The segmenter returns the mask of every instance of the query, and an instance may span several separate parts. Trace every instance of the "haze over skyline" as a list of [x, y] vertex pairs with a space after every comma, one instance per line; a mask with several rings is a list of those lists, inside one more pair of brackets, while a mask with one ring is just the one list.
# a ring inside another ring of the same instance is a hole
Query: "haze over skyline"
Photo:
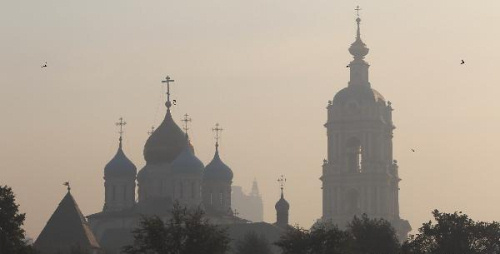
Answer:
[[[63, 182], [70, 181], [73, 193], [85, 215], [100, 211], [103, 204], [103, 169], [118, 147], [118, 130], [114, 124], [121, 115], [125, 118], [124, 151], [139, 169], [144, 165], [142, 150], [151, 126], [157, 126], [164, 117], [165, 88], [160, 82], [167, 74], [177, 81], [172, 86], [172, 98], [178, 100], [172, 111], [178, 126], [185, 112], [193, 118], [189, 133], [197, 155], [206, 165], [214, 154], [214, 141], [211, 129], [217, 121], [224, 128], [221, 141], [221, 157], [234, 171], [234, 184], [248, 188], [256, 176], [264, 201], [264, 219], [270, 222], [275, 221], [274, 203], [279, 199], [278, 175], [285, 174], [288, 179], [285, 194], [291, 205], [290, 222], [308, 227], [321, 216], [321, 164], [326, 155], [326, 106], [338, 90], [348, 85], [349, 71], [345, 66], [352, 58], [347, 50], [355, 35], [355, 5], [362, 7], [361, 37], [371, 50], [366, 59], [370, 66], [370, 84], [394, 104], [394, 153], [400, 167], [400, 215], [409, 220], [414, 230], [431, 218], [430, 211], [435, 208], [449, 212], [460, 210], [479, 220], [500, 220], [500, 194], [496, 189], [500, 176], [496, 169], [500, 123], [499, 78], [496, 68], [500, 45], [498, 1], [487, 0], [480, 3], [466, 1], [425, 1], [388, 0], [381, 3], [366, 1], [333, 3], [329, 1], [255, 1], [242, 3], [224, 0], [210, 2], [122, 1], [89, 1], [82, 3], [48, 0], [41, 2], [20, 1], [4, 3], [0, 9], [2, 86], [0, 113], [3, 117], [0, 152], [3, 165], [0, 184], [12, 186], [23, 211], [27, 213], [26, 228], [30, 236], [36, 237], [65, 193]], [[47, 60], [48, 68], [39, 68]]]

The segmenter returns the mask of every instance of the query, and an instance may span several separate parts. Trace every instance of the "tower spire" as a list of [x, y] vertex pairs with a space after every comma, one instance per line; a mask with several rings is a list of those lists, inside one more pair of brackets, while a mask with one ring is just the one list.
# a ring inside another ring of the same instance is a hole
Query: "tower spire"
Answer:
[[170, 108], [172, 105], [172, 104], [170, 100], [170, 83], [175, 81], [168, 76], [165, 78], [166, 79], [161, 81], [162, 83], [166, 83], [167, 85], [167, 100], [165, 104], [168, 110], [170, 110]]
[[124, 120], [123, 117], [120, 117], [119, 120], [119, 122], [115, 123], [117, 127], [118, 125], [119, 127], [119, 131], [118, 133], [120, 134], [119, 141], [119, 147], [121, 150], [122, 146], [123, 129], [123, 127], [127, 124]]
[[358, 5], [355, 9], [357, 17], [356, 20], [357, 25], [356, 38], [354, 42], [350, 45], [349, 51], [354, 58], [348, 66], [350, 69], [350, 79], [349, 86], [370, 87], [368, 76], [368, 71], [369, 65], [364, 59], [367, 54], [368, 54], [369, 50], [365, 43], [362, 41], [361, 36], [360, 27], [361, 19], [359, 13], [361, 9]]

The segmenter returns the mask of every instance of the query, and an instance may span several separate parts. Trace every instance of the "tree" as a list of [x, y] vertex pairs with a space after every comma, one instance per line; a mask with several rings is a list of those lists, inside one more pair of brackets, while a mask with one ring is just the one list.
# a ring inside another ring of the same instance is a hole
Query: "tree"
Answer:
[[211, 223], [204, 216], [204, 212], [200, 209], [190, 210], [175, 203], [173, 208], [171, 217], [166, 224], [157, 216], [148, 218], [144, 217], [141, 222], [139, 228], [133, 231], [134, 237], [134, 244], [124, 248], [124, 252], [130, 254], [156, 253], [167, 254], [224, 254], [229, 248], [229, 244], [230, 240], [225, 229]]
[[290, 228], [285, 232], [275, 244], [277, 246], [281, 248], [283, 254], [306, 254], [310, 253], [310, 232], [300, 227], [296, 226], [297, 227]]
[[33, 253], [34, 251], [30, 245], [28, 245], [25, 239], [25, 232], [22, 228], [25, 218], [25, 214], [19, 213], [18, 209], [19, 205], [15, 203], [15, 196], [11, 188], [7, 186], [0, 186], [0, 254], [6, 254], [15, 253], [20, 254], [29, 253]]
[[236, 243], [236, 249], [235, 254], [272, 254], [270, 243], [263, 235], [259, 235], [253, 231], [250, 231], [245, 234], [242, 239], [239, 239]]
[[354, 253], [365, 254], [378, 254], [382, 253], [387, 254], [394, 254], [399, 253], [400, 245], [395, 231], [391, 224], [387, 220], [374, 218], [369, 218], [365, 213], [360, 218], [356, 217], [347, 225], [347, 232], [351, 234], [353, 238], [352, 250]]
[[323, 223], [313, 227], [310, 231], [299, 227], [295, 227], [288, 230], [280, 239], [280, 240], [274, 244], [281, 248], [283, 254], [345, 254], [351, 252], [352, 237], [348, 232], [340, 230], [337, 226], [329, 223]]
[[329, 223], [322, 223], [317, 225], [311, 230], [310, 235], [310, 253], [317, 254], [343, 254], [350, 253], [352, 248], [353, 240], [352, 235], [348, 232], [339, 229], [336, 225]]
[[500, 253], [500, 225], [496, 222], [491, 223], [483, 222], [476, 222], [461, 212], [447, 213], [442, 213], [435, 209], [432, 213], [435, 221], [435, 225], [430, 221], [422, 225], [418, 234], [410, 237], [403, 245], [402, 252], [406, 254], [446, 254], [450, 253], [473, 254], [496, 254]]

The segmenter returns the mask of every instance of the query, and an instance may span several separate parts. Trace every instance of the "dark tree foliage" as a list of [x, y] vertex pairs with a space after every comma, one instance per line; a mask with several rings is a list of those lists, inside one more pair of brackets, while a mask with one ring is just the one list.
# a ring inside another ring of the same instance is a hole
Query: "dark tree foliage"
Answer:
[[250, 231], [243, 236], [243, 238], [238, 240], [236, 244], [235, 254], [272, 254], [271, 246], [269, 242], [263, 235], [258, 235], [255, 231]]
[[296, 227], [291, 229], [285, 233], [275, 245], [281, 248], [283, 254], [394, 254], [399, 253], [400, 247], [395, 231], [388, 221], [381, 219], [371, 219], [364, 215], [360, 218], [355, 217], [352, 222], [348, 225], [346, 230], [342, 230], [330, 223], [318, 224], [309, 231]]
[[281, 236], [279, 240], [274, 244], [282, 249], [282, 254], [306, 254], [310, 253], [311, 246], [310, 242], [310, 232], [297, 226], [296, 227], [288, 229], [286, 233]]
[[353, 241], [352, 249], [353, 253], [366, 254], [378, 254], [382, 253], [387, 254], [395, 254], [400, 252], [400, 245], [395, 230], [387, 220], [381, 219], [374, 219], [370, 218], [364, 213], [361, 218], [355, 217], [352, 222], [348, 224], [347, 231], [351, 234]]
[[34, 253], [32, 247], [28, 245], [25, 240], [25, 232], [22, 228], [25, 218], [25, 214], [20, 214], [18, 208], [20, 206], [15, 203], [15, 196], [10, 187], [6, 186], [0, 186], [0, 254], [10, 254], [14, 253], [19, 254], [30, 253]]
[[297, 227], [289, 229], [280, 239], [280, 240], [274, 244], [281, 248], [283, 254], [345, 254], [350, 253], [352, 238], [350, 234], [337, 228], [336, 226], [329, 224], [320, 224], [309, 231], [302, 228]]
[[402, 252], [406, 254], [447, 254], [451, 253], [470, 254], [496, 254], [500, 253], [500, 226], [498, 222], [489, 223], [485, 222], [475, 222], [465, 214], [460, 212], [450, 213], [442, 213], [435, 209], [432, 213], [434, 217], [435, 224], [430, 221], [422, 225], [418, 234], [409, 238], [403, 245]]
[[227, 233], [226, 229], [220, 227], [212, 224], [204, 216], [204, 212], [199, 208], [192, 211], [180, 206], [179, 204], [175, 204], [172, 212], [172, 216], [165, 224], [159, 217], [143, 218], [138, 229], [134, 230], [134, 244], [124, 248], [124, 252], [130, 254], [143, 254], [147, 253], [168, 254], [223, 254], [227, 252], [230, 240]]
[[319, 224], [310, 231], [310, 253], [317, 254], [345, 254], [350, 253], [352, 249], [353, 239], [351, 234], [345, 231], [340, 230], [336, 225], [330, 224]]

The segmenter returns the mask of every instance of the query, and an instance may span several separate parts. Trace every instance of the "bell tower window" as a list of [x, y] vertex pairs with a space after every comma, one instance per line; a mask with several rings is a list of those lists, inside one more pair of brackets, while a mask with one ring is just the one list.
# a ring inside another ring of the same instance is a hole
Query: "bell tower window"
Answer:
[[350, 172], [361, 172], [362, 154], [362, 149], [361, 142], [356, 138], [350, 138], [346, 144], [346, 163], [347, 171]]

